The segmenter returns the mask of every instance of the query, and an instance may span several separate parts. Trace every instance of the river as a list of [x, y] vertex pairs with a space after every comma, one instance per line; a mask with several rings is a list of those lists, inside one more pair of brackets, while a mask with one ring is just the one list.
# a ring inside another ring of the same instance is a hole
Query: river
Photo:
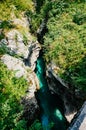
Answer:
[[62, 101], [59, 97], [58, 95], [54, 94], [49, 90], [46, 78], [45, 69], [45, 65], [44, 61], [42, 57], [42, 56], [41, 54], [37, 60], [36, 71], [35, 71], [39, 80], [40, 84], [40, 88], [37, 93], [37, 97], [39, 104], [39, 105], [41, 109], [41, 121], [43, 129], [44, 130], [66, 130], [66, 124], [67, 122], [64, 116], [63, 117], [64, 113], [64, 106]]

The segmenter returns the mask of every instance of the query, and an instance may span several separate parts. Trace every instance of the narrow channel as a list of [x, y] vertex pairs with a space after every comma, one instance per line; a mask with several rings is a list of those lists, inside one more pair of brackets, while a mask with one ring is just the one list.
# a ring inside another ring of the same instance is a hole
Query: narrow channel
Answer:
[[37, 93], [37, 97], [39, 104], [39, 105], [41, 109], [41, 121], [43, 129], [44, 130], [66, 130], [66, 124], [67, 122], [64, 116], [63, 117], [64, 113], [64, 106], [62, 101], [58, 96], [58, 95], [51, 93], [48, 87], [47, 81], [46, 79], [45, 68], [45, 64], [41, 53], [39, 57], [37, 60], [36, 71], [35, 71], [39, 80], [40, 84], [40, 88]]

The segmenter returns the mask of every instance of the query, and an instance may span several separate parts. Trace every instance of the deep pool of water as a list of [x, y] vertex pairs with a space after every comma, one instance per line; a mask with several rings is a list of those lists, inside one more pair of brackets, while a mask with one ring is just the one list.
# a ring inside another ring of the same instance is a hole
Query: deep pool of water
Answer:
[[36, 73], [38, 77], [40, 84], [40, 88], [37, 93], [37, 99], [38, 99], [41, 110], [41, 120], [43, 128], [43, 130], [66, 130], [66, 124], [67, 122], [64, 116], [63, 117], [64, 112], [64, 108], [62, 100], [57, 96], [59, 95], [56, 95], [50, 92], [49, 87], [48, 89], [47, 81], [45, 75], [45, 65], [42, 57], [40, 56], [37, 61], [36, 69]]

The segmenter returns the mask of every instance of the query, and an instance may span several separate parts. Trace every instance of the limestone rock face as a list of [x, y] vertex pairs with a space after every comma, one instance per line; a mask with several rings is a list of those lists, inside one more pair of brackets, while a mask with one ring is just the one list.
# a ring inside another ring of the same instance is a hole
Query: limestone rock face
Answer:
[[21, 103], [24, 104], [24, 116], [27, 121], [28, 119], [28, 124], [31, 125], [31, 122], [32, 124], [35, 118], [36, 120], [39, 115], [40, 111], [39, 107], [37, 103], [37, 101], [35, 97], [36, 96], [33, 97], [30, 99], [26, 97], [23, 98]]
[[39, 53], [41, 49], [41, 47], [37, 41], [36, 42], [32, 42], [29, 46], [29, 52], [27, 61], [32, 70], [34, 70], [36, 66], [36, 62], [39, 55]]
[[[14, 29], [15, 30], [12, 30], [6, 34], [7, 39], [8, 43], [7, 47], [11, 49], [14, 53], [19, 55], [25, 58], [29, 57], [28, 56], [28, 48], [29, 47], [25, 46], [23, 39], [23, 37], [20, 32]], [[28, 42], [28, 44], [29, 44], [29, 43]]]
[[21, 60], [11, 56], [7, 54], [6, 54], [2, 56], [1, 59], [4, 63], [5, 64], [7, 65], [8, 69], [15, 71], [15, 76], [18, 77], [24, 76], [26, 78], [27, 73], [26, 68], [24, 64]]
[[30, 27], [29, 26], [29, 23], [27, 19], [28, 18], [22, 17], [21, 19], [17, 18], [16, 18], [12, 20], [13, 22], [13, 24], [18, 25], [20, 25], [26, 28]]
[[2, 38], [1, 43], [0, 47], [1, 45], [3, 46], [4, 44], [6, 48], [9, 49], [8, 53], [12, 55], [17, 55], [17, 57], [22, 57], [24, 60], [27, 66], [29, 66], [33, 71], [35, 68], [37, 59], [39, 55], [39, 53], [41, 49], [41, 48], [40, 44], [36, 41], [28, 41], [28, 43], [29, 44], [25, 45], [23, 39], [23, 35], [19, 32], [16, 30], [11, 30], [11, 31], [7, 33], [6, 38], [7, 39], [3, 39]]
[[76, 115], [73, 121], [68, 129], [69, 130], [86, 130], [86, 102], [85, 102], [82, 107]]
[[71, 94], [67, 86], [62, 80], [59, 76], [56, 75], [52, 69], [53, 68], [48, 68], [46, 74], [47, 72], [46, 76], [47, 74], [47, 79], [49, 88], [51, 92], [56, 93], [62, 100], [64, 102], [65, 114], [66, 117], [69, 122], [71, 121], [76, 111], [76, 106], [73, 95]]
[[6, 54], [2, 56], [1, 59], [3, 62], [8, 68], [10, 70], [14, 71], [16, 77], [21, 77], [22, 76], [29, 82], [31, 82], [31, 86], [29, 88], [29, 95], [28, 93], [30, 99], [31, 97], [32, 99], [32, 94], [34, 97], [34, 92], [36, 91], [36, 87], [39, 87], [39, 82], [36, 75], [31, 69], [29, 66], [25, 66], [24, 62], [22, 61], [24, 60], [18, 59], [7, 54]]

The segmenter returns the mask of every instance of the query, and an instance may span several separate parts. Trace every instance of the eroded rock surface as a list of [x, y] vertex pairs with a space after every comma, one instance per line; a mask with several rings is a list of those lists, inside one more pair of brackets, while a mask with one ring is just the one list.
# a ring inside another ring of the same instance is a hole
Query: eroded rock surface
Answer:
[[82, 107], [76, 115], [71, 125], [68, 129], [69, 130], [86, 130], [86, 102], [85, 102]]
[[29, 51], [27, 61], [28, 65], [30, 66], [32, 70], [34, 70], [36, 66], [36, 62], [39, 55], [39, 53], [41, 49], [41, 48], [40, 44], [36, 41], [37, 42], [32, 42], [29, 46]]
[[64, 108], [65, 114], [65, 115], [68, 121], [70, 122], [74, 116], [74, 115], [76, 112], [76, 103], [75, 103], [73, 95], [71, 94], [67, 86], [62, 80], [59, 76], [56, 75], [52, 69], [53, 68], [48, 68], [47, 71], [47, 78], [49, 89], [52, 91], [50, 92], [56, 93], [59, 97], [60, 95], [60, 97], [64, 103], [64, 106], [65, 110]]
[[[28, 122], [29, 126], [30, 125], [33, 123], [34, 119], [37, 119], [40, 113], [40, 110], [36, 99], [34, 95], [30, 100], [27, 96], [23, 98], [21, 103], [24, 105], [24, 114], [23, 114], [25, 118]], [[28, 92], [28, 94], [29, 94], [29, 93]]]

